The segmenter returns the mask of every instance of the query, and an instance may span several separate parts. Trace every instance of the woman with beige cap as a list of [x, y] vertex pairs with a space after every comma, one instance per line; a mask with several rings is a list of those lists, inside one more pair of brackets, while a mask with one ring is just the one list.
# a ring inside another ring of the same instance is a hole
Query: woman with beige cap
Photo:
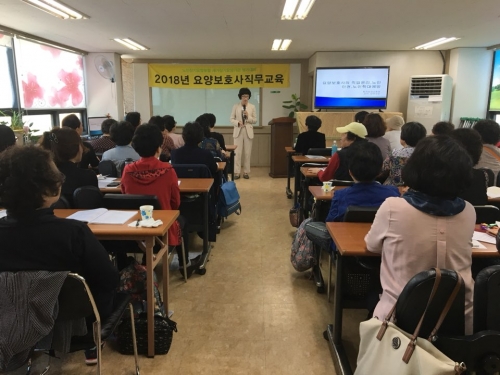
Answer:
[[405, 122], [401, 116], [393, 116], [385, 121], [387, 129], [384, 138], [390, 141], [391, 150], [398, 150], [404, 148], [400, 143], [401, 132], [401, 128]]

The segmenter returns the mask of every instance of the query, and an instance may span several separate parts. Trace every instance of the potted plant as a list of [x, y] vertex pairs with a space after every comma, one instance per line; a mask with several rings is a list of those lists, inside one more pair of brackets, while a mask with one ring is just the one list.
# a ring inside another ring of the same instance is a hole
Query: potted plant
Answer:
[[282, 107], [287, 109], [291, 109], [292, 110], [289, 114], [288, 116], [292, 118], [295, 117], [295, 112], [299, 112], [301, 110], [306, 109], [309, 107], [308, 106], [300, 102], [300, 98], [296, 94], [292, 94], [291, 96], [292, 100], [284, 101]]
[[[22, 115], [23, 115], [22, 111], [12, 111], [10, 115], [11, 120], [10, 125], [11, 129], [13, 130], [16, 135], [18, 145], [22, 145], [29, 142], [32, 132], [37, 131], [31, 129], [33, 124], [31, 121], [28, 125], [26, 121], [23, 121]], [[9, 116], [9, 114], [4, 112], [0, 111], [0, 116]], [[0, 124], [7, 125], [9, 124], [3, 120]]]

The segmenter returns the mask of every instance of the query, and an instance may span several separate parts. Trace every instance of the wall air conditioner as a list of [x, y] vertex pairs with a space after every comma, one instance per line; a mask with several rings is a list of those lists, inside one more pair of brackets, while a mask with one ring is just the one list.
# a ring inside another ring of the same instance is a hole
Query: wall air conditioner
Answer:
[[448, 75], [419, 75], [410, 77], [410, 85], [408, 102], [407, 117], [407, 122], [414, 121], [419, 122], [425, 126], [429, 135], [434, 124], [440, 121], [449, 121], [450, 117], [453, 83], [452, 77]]

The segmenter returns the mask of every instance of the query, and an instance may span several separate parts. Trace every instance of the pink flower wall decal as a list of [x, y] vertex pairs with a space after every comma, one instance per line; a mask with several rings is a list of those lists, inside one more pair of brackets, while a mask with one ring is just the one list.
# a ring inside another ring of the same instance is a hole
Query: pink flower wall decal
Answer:
[[57, 88], [52, 87], [51, 90], [51, 94], [48, 98], [48, 101], [51, 107], [60, 107], [64, 108], [65, 106], [65, 101], [60, 97], [59, 92], [55, 89]]
[[61, 52], [61, 50], [56, 48], [51, 47], [44, 45], [40, 45], [40, 47], [42, 50], [50, 52], [52, 54], [53, 58], [56, 58], [60, 56]]
[[65, 85], [58, 92], [58, 97], [65, 103], [71, 95], [73, 107], [79, 105], [83, 100], [83, 93], [80, 91], [79, 84], [82, 79], [76, 70], [74, 70], [71, 72], [66, 72], [63, 70], [61, 70], [58, 75], [58, 76]]
[[31, 73], [27, 73], [27, 82], [22, 81], [23, 91], [24, 102], [25, 108], [30, 108], [33, 106], [33, 102], [36, 98], [43, 99], [44, 92], [42, 87], [38, 84], [36, 76]]

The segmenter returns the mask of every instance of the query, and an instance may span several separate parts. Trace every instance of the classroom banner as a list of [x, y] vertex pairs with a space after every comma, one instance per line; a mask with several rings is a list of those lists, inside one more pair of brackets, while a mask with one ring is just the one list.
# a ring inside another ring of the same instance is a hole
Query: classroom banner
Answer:
[[182, 65], [160, 64], [148, 64], [149, 76], [149, 87], [174, 88], [199, 89], [222, 89], [248, 87], [279, 88], [289, 87], [289, 64], [254, 64], [222, 65]]

